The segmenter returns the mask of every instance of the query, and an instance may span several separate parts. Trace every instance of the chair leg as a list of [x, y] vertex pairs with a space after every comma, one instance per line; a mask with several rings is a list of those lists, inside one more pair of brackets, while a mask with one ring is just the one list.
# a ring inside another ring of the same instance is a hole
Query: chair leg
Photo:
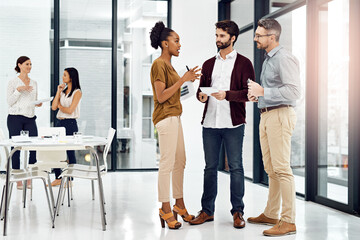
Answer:
[[11, 183], [10, 186], [9, 196], [8, 203], [8, 209], [9, 211], [10, 202], [13, 190], [13, 187], [14, 183]]
[[53, 223], [53, 227], [54, 227], [55, 217], [59, 215], [58, 214], [60, 207], [61, 202], [63, 193], [63, 186], [65, 181], [63, 177], [61, 180], [61, 183], [59, 189], [57, 201], [54, 213]]
[[59, 208], [60, 210], [61, 199], [63, 186], [64, 182], [63, 178], [62, 178], [58, 193], [58, 197], [56, 202], [56, 206], [55, 206], [53, 218], [52, 222], [53, 224], [52, 223], [52, 228], [56, 227], [54, 226], [55, 224], [55, 219], [57, 215], [58, 217]]
[[52, 223], [53, 221], [53, 210], [50, 202], [49, 195], [47, 190], [46, 183], [45, 179], [42, 179], [44, 185], [44, 189], [46, 194], [49, 210]]
[[[64, 179], [63, 181], [62, 179], [62, 184], [61, 193], [60, 197], [61, 205], [64, 205], [64, 201], [66, 193], [66, 190], [64, 188], [66, 183], [66, 179]], [[60, 187], [59, 190], [60, 192]], [[60, 211], [60, 206], [59, 209]], [[57, 215], [58, 217], [58, 214]]]
[[[64, 201], [66, 193], [64, 192], [66, 191], [65, 189], [61, 196], [61, 205], [64, 205]], [[64, 180], [64, 184], [66, 184], [66, 180]]]
[[33, 189], [33, 182], [31, 181], [30, 187], [31, 185], [30, 192], [30, 201], [32, 201]]
[[[12, 181], [9, 185], [9, 189], [8, 204], [8, 210], [10, 207], [10, 201], [12, 193], [13, 185]], [[5, 214], [5, 209], [6, 208], [2, 207], [1, 216], [1, 220], [4, 220]], [[5, 201], [5, 187], [4, 185], [3, 192], [3, 198]]]
[[64, 186], [67, 186], [68, 202], [68, 207], [70, 207], [70, 186], [69, 188], [70, 182], [70, 177], [67, 177], [67, 185]]
[[2, 215], [3, 217], [3, 203], [5, 195], [5, 186], [4, 184], [3, 188], [1, 200], [0, 209], [0, 216], [1, 220], [3, 220]]
[[26, 199], [27, 187], [27, 183], [26, 179], [23, 183], [23, 205], [24, 203], [23, 208], [27, 207], [26, 206]]
[[99, 195], [100, 205], [101, 215], [102, 215], [101, 217], [103, 225], [103, 231], [105, 231], [106, 227], [104, 226], [108, 225], [106, 223], [105, 208], [104, 203], [104, 199], [103, 188], [101, 179], [98, 179], [99, 191]]
[[106, 216], [105, 200], [105, 199], [103, 186], [101, 183], [100, 187], [101, 185], [101, 191], [102, 192], [98, 193], [102, 195], [103, 203], [104, 218], [104, 222], [106, 226], [107, 225]]
[[48, 175], [48, 180], [47, 178], [49, 190], [52, 204], [53, 208], [54, 210], [55, 208], [55, 204], [53, 192], [51, 184], [51, 182], [49, 174]]
[[71, 200], [73, 200], [73, 196], [72, 185], [72, 181], [70, 178], [70, 192]]
[[92, 194], [92, 200], [95, 200], [95, 195], [94, 184], [94, 180], [91, 180]]

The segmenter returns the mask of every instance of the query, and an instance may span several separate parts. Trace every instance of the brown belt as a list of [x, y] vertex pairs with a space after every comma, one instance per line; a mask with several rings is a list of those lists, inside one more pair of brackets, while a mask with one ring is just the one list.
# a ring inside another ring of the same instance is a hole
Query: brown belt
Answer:
[[293, 107], [290, 105], [279, 105], [277, 106], [267, 107], [259, 109], [260, 113], [268, 112], [269, 111], [280, 108], [289, 107]]

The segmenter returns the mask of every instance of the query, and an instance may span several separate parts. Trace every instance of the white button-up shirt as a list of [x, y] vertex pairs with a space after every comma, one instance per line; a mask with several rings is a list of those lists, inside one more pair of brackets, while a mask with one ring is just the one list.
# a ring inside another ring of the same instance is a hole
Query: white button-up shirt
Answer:
[[11, 115], [22, 115], [26, 117], [31, 118], [35, 116], [35, 105], [33, 102], [37, 100], [37, 92], [38, 90], [36, 81], [30, 79], [29, 87], [30, 86], [34, 87], [32, 88], [34, 89], [30, 92], [26, 91], [22, 91], [22, 92], [17, 91], [17, 87], [21, 86], [25, 86], [22, 80], [18, 77], [17, 77], [12, 80], [9, 81], [7, 91], [7, 101], [9, 106], [8, 113]]
[[[235, 128], [241, 125], [233, 126], [230, 111], [230, 105], [229, 101], [225, 100], [220, 101], [213, 97], [209, 95], [209, 100], [206, 115], [204, 120], [203, 127], [210, 128]], [[236, 49], [227, 55], [225, 59], [220, 56], [220, 52], [217, 53], [214, 68], [212, 73], [211, 82], [211, 86], [219, 90], [227, 91], [231, 89], [230, 88], [231, 77], [237, 55]]]

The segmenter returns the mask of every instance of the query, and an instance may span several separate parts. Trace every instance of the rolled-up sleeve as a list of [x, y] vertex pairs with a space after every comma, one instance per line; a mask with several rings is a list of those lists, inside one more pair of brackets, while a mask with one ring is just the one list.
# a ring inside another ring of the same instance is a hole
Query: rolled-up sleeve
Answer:
[[272, 101], [294, 101], [300, 98], [301, 94], [300, 78], [299, 65], [296, 59], [290, 56], [285, 56], [277, 59], [280, 60], [276, 63], [280, 65], [277, 69], [279, 70], [279, 75], [282, 82], [280, 86], [271, 88], [264, 88], [264, 97], [265, 101], [269, 100]]

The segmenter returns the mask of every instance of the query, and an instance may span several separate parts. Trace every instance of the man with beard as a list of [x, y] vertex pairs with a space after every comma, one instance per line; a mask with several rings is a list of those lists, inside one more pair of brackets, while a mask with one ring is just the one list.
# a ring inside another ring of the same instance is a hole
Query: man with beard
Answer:
[[[279, 45], [279, 39], [281, 32], [281, 26], [275, 19], [260, 19], [256, 30], [254, 40], [257, 44], [257, 49], [264, 49], [266, 52], [266, 56], [262, 66], [262, 70], [260, 79], [261, 85], [255, 82], [249, 82], [249, 101], [258, 101], [258, 108], [260, 109], [261, 117], [259, 129], [260, 133], [260, 141], [263, 159], [264, 168], [269, 177], [269, 191], [267, 205], [263, 213], [256, 217], [252, 217], [248, 218], [248, 222], [257, 224], [276, 225], [270, 229], [264, 231], [263, 234], [267, 236], [278, 236], [292, 234], [296, 233], [295, 218], [295, 187], [293, 174], [290, 166], [291, 144], [291, 138], [296, 122], [296, 114], [293, 107], [296, 105], [296, 101], [300, 96], [300, 82], [299, 65], [297, 59], [289, 52]], [[282, 199], [282, 208], [280, 221], [278, 221], [281, 201]]]
[[[203, 127], [203, 146], [205, 157], [205, 161], [203, 193], [201, 201], [202, 208], [197, 217], [190, 222], [191, 225], [201, 224], [205, 222], [214, 220], [215, 202], [217, 191], [217, 171], [219, 163], [219, 156], [222, 143], [224, 144], [228, 164], [230, 172], [231, 210], [235, 228], [241, 228], [245, 227], [245, 222], [243, 218], [244, 210], [243, 195], [244, 197], [244, 173], [242, 159], [242, 152], [245, 123], [245, 102], [248, 101], [247, 95], [248, 91], [247, 86], [247, 81], [249, 78], [254, 80], [254, 70], [251, 61], [245, 57], [237, 53], [233, 48], [239, 34], [239, 29], [236, 23], [228, 20], [224, 20], [215, 24], [216, 28], [216, 42], [217, 46], [220, 50], [216, 55], [205, 62], [202, 68], [202, 76], [200, 80], [200, 86], [197, 93], [197, 97], [201, 102], [205, 104], [202, 121]], [[200, 87], [212, 87], [218, 89], [219, 91], [208, 96], [200, 90]]]

